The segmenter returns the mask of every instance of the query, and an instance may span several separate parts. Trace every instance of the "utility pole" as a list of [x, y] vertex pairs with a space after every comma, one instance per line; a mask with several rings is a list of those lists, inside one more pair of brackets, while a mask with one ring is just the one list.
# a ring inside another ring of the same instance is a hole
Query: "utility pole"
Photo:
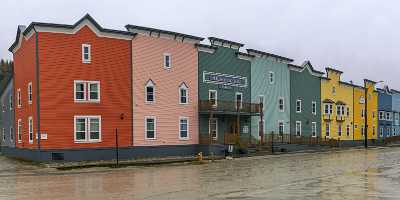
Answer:
[[364, 112], [364, 121], [365, 119], [364, 124], [365, 124], [364, 133], [364, 141], [365, 139], [364, 145], [367, 150], [368, 146], [368, 134], [367, 136], [368, 132], [368, 104], [367, 106], [368, 102], [368, 90], [366, 80], [364, 80], [364, 91], [365, 95], [364, 96], [365, 101], [364, 103], [365, 107]]
[[118, 169], [119, 165], [119, 150], [118, 135], [118, 130], [116, 127], [115, 131], [115, 135], [116, 147], [116, 166]]

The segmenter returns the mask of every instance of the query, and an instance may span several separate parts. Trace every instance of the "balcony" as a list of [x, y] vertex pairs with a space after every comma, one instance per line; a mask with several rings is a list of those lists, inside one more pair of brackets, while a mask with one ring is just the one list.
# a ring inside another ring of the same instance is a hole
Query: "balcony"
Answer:
[[327, 121], [331, 121], [332, 119], [332, 118], [331, 114], [323, 114], [323, 120]]
[[345, 121], [345, 116], [338, 115], [337, 117], [336, 115], [336, 121], [341, 122]]
[[199, 111], [202, 113], [210, 113], [210, 112], [226, 114], [238, 114], [236, 113], [251, 115], [259, 115], [261, 111], [261, 109], [260, 104], [243, 102], [242, 103], [238, 103], [233, 101], [223, 101], [219, 100], [215, 102], [215, 101], [204, 100], [200, 100], [199, 103]]

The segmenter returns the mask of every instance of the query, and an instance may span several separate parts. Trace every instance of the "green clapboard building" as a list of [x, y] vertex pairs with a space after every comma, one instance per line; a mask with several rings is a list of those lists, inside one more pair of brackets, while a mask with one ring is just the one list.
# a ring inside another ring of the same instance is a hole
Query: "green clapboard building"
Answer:
[[197, 47], [199, 52], [198, 59], [199, 64], [198, 68], [199, 72], [199, 123], [200, 143], [234, 144], [238, 142], [245, 143], [249, 142], [251, 131], [251, 116], [259, 114], [259, 108], [257, 104], [251, 104], [251, 67], [250, 60], [254, 57], [239, 51], [243, 44], [222, 39], [211, 37], [209, 39], [211, 45], [198, 44]]
[[314, 70], [310, 62], [306, 61], [300, 66], [289, 64], [290, 74], [290, 104], [291, 108], [290, 115], [290, 131], [292, 135], [298, 137], [302, 136], [303, 138], [320, 137], [321, 117], [321, 107], [320, 103], [321, 95], [321, 76], [325, 73], [318, 71]]

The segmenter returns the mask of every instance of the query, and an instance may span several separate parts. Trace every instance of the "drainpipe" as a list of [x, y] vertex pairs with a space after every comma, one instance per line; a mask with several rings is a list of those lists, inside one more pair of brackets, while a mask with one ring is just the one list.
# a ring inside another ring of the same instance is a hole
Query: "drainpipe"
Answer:
[[39, 93], [40, 87], [40, 71], [39, 52], [39, 39], [37, 29], [36, 31], [35, 26], [33, 29], [35, 33], [36, 45], [36, 87], [37, 85], [35, 92], [36, 90], [36, 109], [37, 117], [36, 115], [37, 129], [37, 136], [38, 134], [37, 141], [37, 147], [39, 155], [38, 154], [39, 158], [40, 161], [40, 156], [41, 146], [40, 142], [41, 142], [40, 120], [40, 91]]

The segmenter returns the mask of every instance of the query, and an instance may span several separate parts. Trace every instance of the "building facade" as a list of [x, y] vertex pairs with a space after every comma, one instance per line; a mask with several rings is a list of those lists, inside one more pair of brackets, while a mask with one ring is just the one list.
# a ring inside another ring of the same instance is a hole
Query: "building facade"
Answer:
[[240, 53], [239, 49], [244, 45], [239, 43], [217, 38], [211, 37], [209, 38], [211, 45], [198, 45], [199, 57], [199, 115], [199, 129], [202, 140], [223, 144], [234, 144], [241, 140], [250, 141], [250, 133], [253, 131], [251, 127], [251, 115], [257, 115], [257, 106], [251, 103], [251, 65], [250, 60], [254, 57], [244, 53]]
[[290, 116], [290, 133], [295, 136], [312, 137], [321, 137], [321, 90], [321, 77], [325, 73], [314, 70], [314, 69], [309, 61], [305, 61], [302, 66], [289, 65], [290, 73], [290, 105], [291, 109]]
[[393, 114], [392, 119], [392, 135], [395, 136], [399, 136], [400, 134], [400, 91], [395, 90], [391, 89], [392, 99], [392, 110]]
[[263, 119], [262, 123], [259, 116], [253, 117], [251, 121], [253, 130], [255, 129], [253, 137], [259, 139], [259, 131], [261, 126], [263, 127], [265, 136], [272, 133], [289, 135], [291, 130], [290, 125], [290, 113], [291, 109], [290, 102], [290, 72], [287, 64], [293, 62], [292, 59], [284, 57], [253, 49], [248, 49], [247, 53], [255, 57], [251, 61], [251, 100], [255, 103], [263, 102]]
[[[15, 139], [14, 114], [15, 109], [14, 105], [13, 86], [13, 78], [12, 78], [8, 81], [7, 85], [4, 90], [0, 97], [1, 107], [2, 105], [2, 111], [0, 117], [0, 143], [1, 145], [0, 150], [1, 152], [1, 147], [6, 147], [13, 148], [15, 147], [15, 143], [16, 137]], [[18, 123], [21, 124], [21, 122]]]
[[172, 146], [193, 145], [198, 144], [198, 69], [198, 53], [195, 45], [204, 39], [203, 38], [174, 32], [150, 28], [131, 25], [127, 25], [126, 27], [130, 32], [138, 34], [132, 41], [132, 53], [133, 58], [132, 69], [132, 82], [133, 88], [132, 92], [133, 100], [133, 146]]
[[378, 104], [378, 126], [379, 138], [382, 139], [389, 137], [391, 137], [392, 133], [392, 111], [392, 100], [393, 102], [392, 94], [389, 88], [387, 86], [385, 87], [377, 90], [378, 92], [378, 99], [379, 97]]
[[342, 72], [338, 70], [330, 68], [326, 68], [327, 76], [322, 78], [321, 81], [321, 137], [326, 138], [338, 139], [343, 140], [353, 140], [354, 127], [353, 124], [354, 120], [353, 115], [353, 84], [348, 83], [341, 81], [341, 76]]

